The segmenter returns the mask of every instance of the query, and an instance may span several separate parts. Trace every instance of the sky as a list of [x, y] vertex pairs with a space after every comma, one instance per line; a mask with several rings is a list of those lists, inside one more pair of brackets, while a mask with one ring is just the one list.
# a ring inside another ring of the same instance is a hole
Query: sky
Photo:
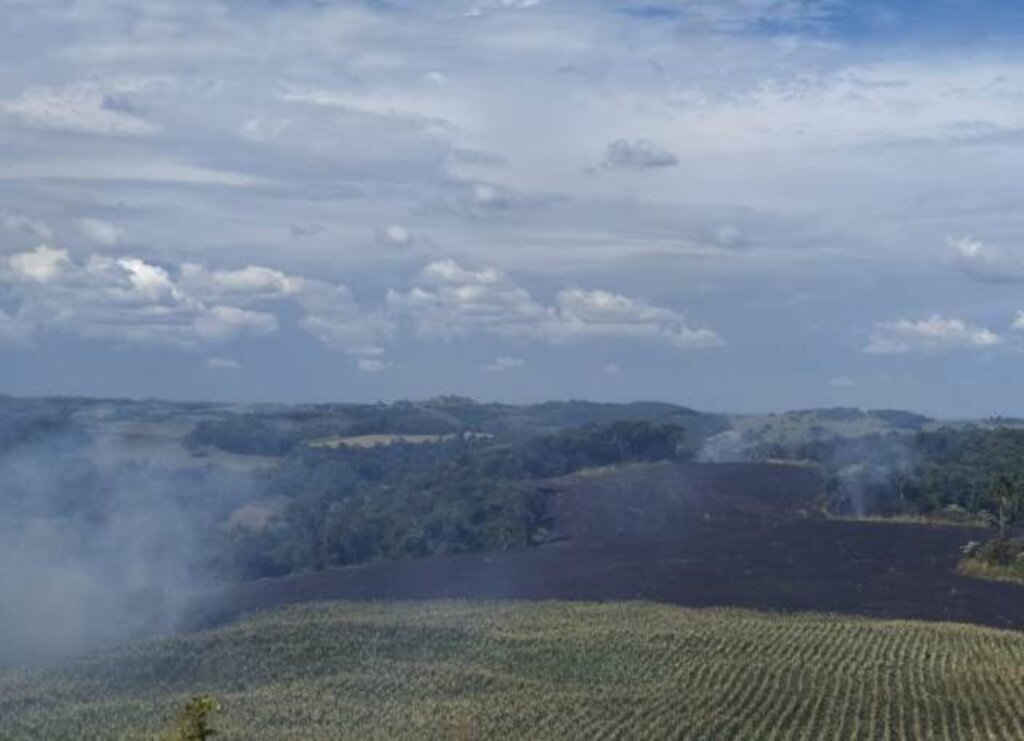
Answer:
[[371, 401], [453, 394], [498, 401], [659, 399], [713, 411], [756, 412], [823, 406], [906, 408], [944, 417], [1024, 415], [1020, 382], [1024, 345], [1024, 6], [1012, 0], [587, 0], [0, 0], [0, 392], [247, 401]]

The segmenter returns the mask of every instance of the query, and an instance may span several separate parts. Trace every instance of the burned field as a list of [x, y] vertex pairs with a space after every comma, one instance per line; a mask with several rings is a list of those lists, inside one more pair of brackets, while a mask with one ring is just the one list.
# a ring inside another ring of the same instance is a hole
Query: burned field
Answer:
[[986, 533], [970, 528], [824, 519], [816, 509], [821, 483], [812, 469], [785, 465], [663, 463], [563, 478], [546, 483], [553, 520], [552, 541], [540, 547], [503, 552], [460, 554], [345, 568], [243, 584], [203, 600], [204, 609], [193, 618], [198, 625], [216, 623], [240, 613], [290, 603], [318, 600], [396, 600], [461, 599], [610, 601], [643, 600], [690, 606], [735, 606], [766, 610], [833, 612], [888, 618], [953, 621], [1016, 629], [1024, 627], [1024, 587], [968, 578], [954, 573], [961, 545]]

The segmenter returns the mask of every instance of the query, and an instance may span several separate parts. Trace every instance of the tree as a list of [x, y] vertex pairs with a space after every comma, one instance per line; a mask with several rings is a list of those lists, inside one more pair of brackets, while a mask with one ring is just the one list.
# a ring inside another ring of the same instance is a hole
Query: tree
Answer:
[[199, 695], [190, 699], [179, 717], [177, 727], [169, 738], [173, 741], [205, 741], [219, 734], [210, 727], [210, 716], [221, 709], [221, 705], [215, 698], [205, 695]]
[[1006, 527], [1016, 508], [1018, 497], [1018, 488], [1015, 481], [1009, 475], [1001, 474], [990, 480], [988, 491], [988, 499], [997, 509], [998, 515], [999, 535], [1001, 539], [1006, 537]]

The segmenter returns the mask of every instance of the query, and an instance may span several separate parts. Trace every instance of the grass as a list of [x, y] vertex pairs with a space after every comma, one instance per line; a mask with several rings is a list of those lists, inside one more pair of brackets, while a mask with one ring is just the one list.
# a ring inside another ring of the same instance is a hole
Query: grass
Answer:
[[784, 616], [729, 609], [685, 609], [651, 604], [443, 603], [321, 603], [264, 613], [213, 631], [139, 643], [70, 661], [58, 668], [0, 675], [0, 738], [150, 738], [168, 725], [192, 695], [208, 692], [224, 704], [213, 723], [226, 739], [668, 738], [769, 739], [1024, 738], [1024, 634], [961, 625], [879, 621], [809, 614]]
[[866, 522], [886, 524], [907, 524], [942, 527], [959, 527], [971, 529], [986, 528], [990, 527], [990, 523], [981, 518], [954, 519], [937, 515], [913, 515], [909, 514], [889, 515], [838, 515], [825, 512], [829, 520], [857, 522]]
[[959, 562], [957, 572], [967, 576], [998, 581], [1024, 583], [1024, 564], [1018, 563], [1005, 565], [992, 563], [979, 558], [965, 558]]

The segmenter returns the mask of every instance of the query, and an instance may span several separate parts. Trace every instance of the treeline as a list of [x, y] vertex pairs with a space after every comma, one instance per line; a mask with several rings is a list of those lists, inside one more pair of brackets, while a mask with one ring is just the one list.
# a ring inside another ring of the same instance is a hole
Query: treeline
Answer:
[[426, 445], [398, 443], [371, 448], [303, 449], [293, 451], [266, 483], [266, 497], [287, 502], [266, 528], [255, 530], [236, 528], [227, 533], [221, 568], [236, 577], [250, 578], [378, 560], [487, 549], [506, 549], [542, 542], [550, 526], [545, 498], [536, 480], [561, 475], [585, 468], [682, 457], [683, 428], [670, 423], [620, 421], [605, 425], [595, 425], [510, 443], [462, 437]]
[[[931, 432], [872, 434], [856, 438], [826, 437], [789, 445], [775, 443], [754, 445], [748, 454], [751, 459], [786, 458], [815, 461], [821, 465], [829, 482], [832, 509], [842, 513], [893, 515], [897, 514], [942, 515], [952, 519], [997, 518], [1001, 512], [1011, 522], [1024, 521], [1024, 430], [1014, 428], [956, 427], [948, 426]], [[1009, 488], [1009, 497], [1002, 492]]]

